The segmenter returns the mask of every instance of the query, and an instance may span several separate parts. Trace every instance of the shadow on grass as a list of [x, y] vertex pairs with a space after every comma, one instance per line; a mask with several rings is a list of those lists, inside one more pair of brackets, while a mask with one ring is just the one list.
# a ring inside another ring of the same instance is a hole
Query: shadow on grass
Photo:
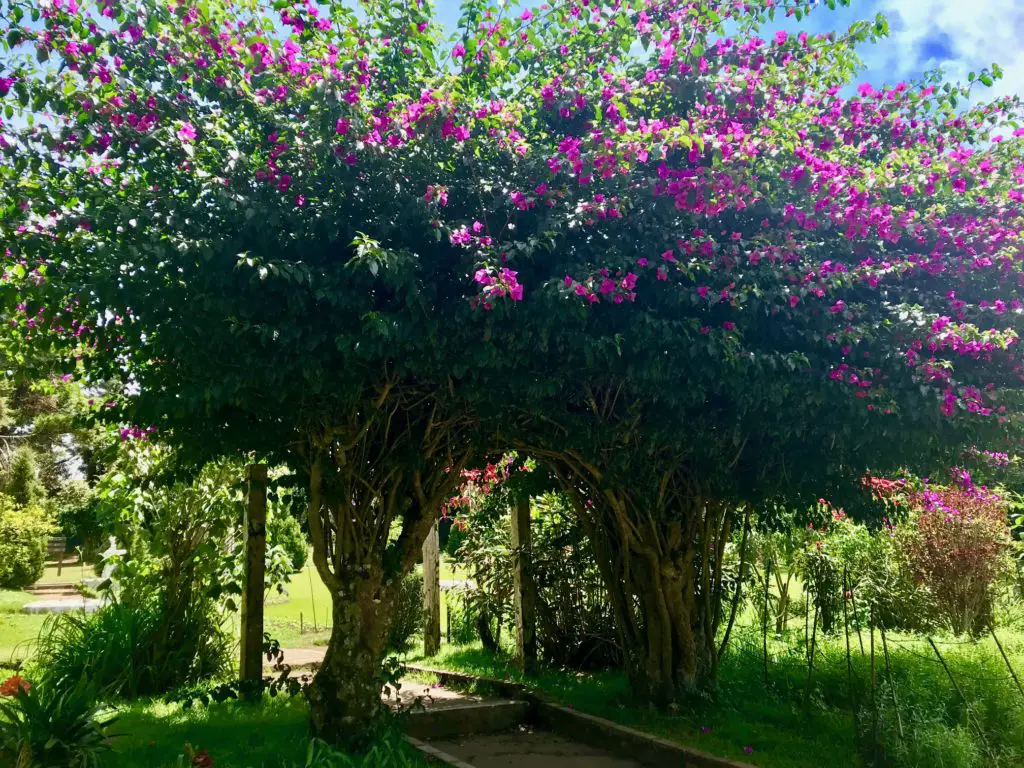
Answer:
[[235, 701], [188, 709], [157, 701], [142, 701], [122, 706], [117, 720], [110, 729], [114, 735], [113, 750], [101, 762], [102, 768], [169, 768], [176, 765], [186, 743], [208, 751], [216, 768], [275, 768], [304, 761], [307, 745], [307, 711], [304, 701], [280, 698], [252, 705]]

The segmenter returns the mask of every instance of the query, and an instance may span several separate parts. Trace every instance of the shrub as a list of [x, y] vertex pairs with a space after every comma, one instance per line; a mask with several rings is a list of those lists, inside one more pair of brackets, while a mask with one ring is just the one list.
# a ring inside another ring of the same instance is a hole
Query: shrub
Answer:
[[590, 543], [576, 520], [572, 517], [562, 496], [558, 494], [546, 494], [534, 500], [532, 561], [534, 578], [537, 589], [537, 640], [542, 658], [550, 664], [581, 669], [605, 668], [622, 660], [610, 600], [604, 587]]
[[463, 527], [464, 537], [452, 560], [470, 574], [471, 582], [460, 590], [464, 609], [476, 623], [480, 639], [485, 648], [493, 651], [500, 648], [502, 629], [511, 622], [513, 603], [513, 585], [511, 535], [507, 507], [487, 503], [471, 513]]
[[423, 588], [422, 577], [417, 572], [409, 572], [403, 578], [389, 617], [388, 630], [386, 638], [386, 647], [390, 650], [400, 651], [408, 648], [414, 634], [423, 628]]
[[57, 529], [72, 542], [81, 545], [89, 560], [101, 549], [106, 523], [101, 506], [87, 483], [83, 480], [71, 480], [61, 486], [53, 501], [56, 514]]
[[998, 496], [975, 487], [954, 487], [939, 489], [926, 489], [917, 496], [918, 513], [915, 533], [908, 538], [907, 556], [916, 576], [928, 589], [934, 601], [939, 618], [954, 634], [979, 633], [990, 624], [994, 603], [993, 587], [1006, 569], [1010, 540], [1005, 510]]
[[14, 453], [10, 463], [3, 475], [3, 492], [14, 499], [15, 503], [21, 506], [29, 506], [42, 503], [46, 497], [46, 491], [40, 479], [37, 458], [34, 450], [28, 446], [21, 446]]
[[298, 520], [287, 511], [272, 506], [267, 521], [267, 538], [268, 548], [279, 546], [286, 552], [291, 562], [293, 571], [301, 571], [305, 565], [308, 557], [308, 543]]
[[467, 598], [467, 591], [464, 587], [447, 590], [445, 597], [448, 615], [448, 629], [452, 643], [456, 645], [463, 645], [475, 641], [479, 636], [477, 616], [473, 602]]
[[21, 687], [11, 697], [0, 701], [0, 762], [20, 768], [92, 768], [97, 765], [99, 756], [110, 747], [105, 730], [113, 721], [113, 717], [102, 708], [95, 704], [88, 686], [81, 684], [67, 688], [57, 688], [41, 685]]
[[51, 531], [51, 523], [42, 508], [36, 506], [18, 507], [10, 496], [0, 495], [0, 588], [19, 589], [30, 585], [39, 579], [43, 574], [47, 549], [47, 539]]
[[41, 681], [52, 688], [65, 689], [86, 680], [96, 696], [134, 697], [164, 693], [176, 687], [193, 684], [228, 672], [231, 640], [220, 627], [220, 613], [208, 602], [204, 612], [191, 612], [173, 629], [164, 599], [157, 595], [153, 600], [140, 604], [113, 602], [91, 615], [59, 614], [48, 620], [38, 642], [36, 661]]

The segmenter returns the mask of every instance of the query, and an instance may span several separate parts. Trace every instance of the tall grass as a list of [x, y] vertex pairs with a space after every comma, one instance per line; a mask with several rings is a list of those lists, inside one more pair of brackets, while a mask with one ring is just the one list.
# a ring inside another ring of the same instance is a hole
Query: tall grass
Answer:
[[164, 693], [178, 686], [193, 684], [208, 678], [225, 674], [229, 667], [230, 639], [217, 629], [217, 616], [205, 617], [186, 632], [178, 631], [176, 637], [184, 640], [171, 645], [166, 640], [165, 617], [158, 601], [142, 605], [109, 604], [93, 614], [59, 614], [49, 619], [40, 635], [33, 664], [36, 676], [44, 683], [58, 689], [76, 685], [83, 680], [93, 689], [98, 698], [118, 697], [127, 698]]

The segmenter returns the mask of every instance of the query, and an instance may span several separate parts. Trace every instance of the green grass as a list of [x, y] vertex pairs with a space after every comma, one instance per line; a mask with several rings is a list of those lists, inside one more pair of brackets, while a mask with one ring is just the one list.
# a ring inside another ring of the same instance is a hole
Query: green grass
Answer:
[[[273, 592], [268, 596], [265, 611], [265, 628], [268, 633], [286, 647], [309, 647], [326, 642], [330, 633], [326, 628], [330, 626], [332, 605], [330, 593], [311, 562], [305, 568], [291, 576], [284, 596]], [[314, 616], [317, 629], [314, 633]]]
[[[0, 590], [0, 665], [13, 665], [30, 659], [33, 654], [33, 645], [47, 617], [45, 614], [24, 614], [20, 612], [24, 604], [40, 599], [24, 591], [14, 590]], [[46, 564], [43, 576], [37, 583], [42, 584], [67, 583], [77, 583], [82, 577], [82, 570], [79, 565], [63, 566], [61, 577], [57, 577], [57, 565], [51, 562]], [[92, 576], [91, 566], [85, 566], [85, 576]]]
[[65, 556], [69, 560], [74, 556], [76, 561], [73, 565], [65, 562], [59, 576], [56, 561], [50, 561], [46, 563], [43, 575], [37, 583], [41, 584], [72, 583], [80, 582], [84, 578], [90, 578], [94, 576], [94, 567], [90, 564], [81, 565], [77, 560], [77, 556], [69, 555]]
[[[310, 561], [303, 570], [291, 576], [286, 587], [286, 594], [282, 595], [272, 592], [268, 595], [265, 610], [265, 630], [284, 647], [301, 648], [326, 644], [330, 634], [329, 628], [332, 621], [332, 607], [330, 594], [313, 565]], [[446, 560], [441, 560], [440, 579], [463, 579], [466, 575], [451, 566]], [[442, 591], [441, 620], [442, 631], [446, 625], [447, 605]], [[314, 632], [314, 616], [318, 630]]]
[[[303, 699], [267, 698], [257, 706], [234, 701], [184, 709], [179, 705], [150, 700], [137, 702], [119, 707], [118, 718], [109, 731], [114, 734], [113, 751], [101, 761], [100, 768], [163, 768], [177, 765], [186, 744], [208, 751], [216, 768], [279, 768], [304, 765], [308, 743], [308, 713]], [[411, 757], [415, 753], [403, 744], [398, 748]], [[427, 764], [414, 757], [413, 764]]]
[[[285, 594], [281, 595], [275, 591], [268, 594], [265, 610], [265, 630], [284, 647], [298, 648], [325, 645], [329, 638], [332, 619], [332, 606], [329, 592], [310, 560], [303, 570], [292, 575], [287, 583]], [[28, 615], [18, 613], [24, 604], [37, 599], [25, 592], [0, 590], [0, 663], [28, 660], [32, 654], [31, 643], [36, 639], [45, 619], [45, 615]], [[92, 565], [65, 565], [59, 578], [56, 563], [49, 562], [38, 584], [77, 583], [84, 576], [91, 577], [93, 573]], [[465, 574], [451, 566], [446, 560], [441, 560], [440, 579], [464, 579]], [[236, 613], [227, 617], [234, 633], [238, 632], [239, 620]], [[444, 628], [447, 615], [446, 601], [442, 598], [441, 619]]]
[[[818, 644], [812, 683], [808, 688], [806, 659], [801, 634], [794, 629], [783, 639], [770, 641], [770, 687], [764, 685], [760, 638], [754, 629], [740, 627], [722, 664], [717, 687], [672, 715], [633, 705], [625, 676], [620, 672], [583, 673], [549, 670], [525, 678], [514, 667], [508, 654], [494, 656], [477, 645], [443, 646], [440, 656], [424, 660], [419, 652], [409, 654], [405, 661], [483, 676], [522, 681], [565, 705], [711, 753], [774, 768], [867, 765], [863, 755], [870, 753], [870, 653], [860, 654], [856, 636], [852, 636], [854, 687], [850, 687], [842, 636]], [[880, 637], [876, 634], [876, 693], [879, 704], [880, 764], [908, 766], [979, 766], [1024, 764], [1024, 701], [990, 638], [976, 643], [940, 642], [940, 649], [969, 705], [964, 706], [926, 640], [897, 635], [888, 638], [895, 685], [890, 687], [883, 660]], [[1007, 631], [1000, 634], [1004, 646], [1019, 671], [1024, 671], [1024, 635]], [[901, 739], [892, 697], [895, 688], [905, 734]], [[854, 716], [854, 700], [860, 704], [861, 737]], [[975, 735], [979, 725], [984, 737]]]
[[19, 613], [22, 607], [36, 598], [23, 591], [0, 590], [0, 664], [9, 666], [27, 660], [32, 654], [32, 644], [37, 637], [45, 619], [44, 615]]
[[305, 752], [306, 714], [300, 702], [280, 698], [258, 708], [234, 702], [183, 710], [181, 705], [150, 701], [141, 701], [122, 707], [112, 728], [114, 751], [102, 764], [111, 768], [155, 768], [174, 764], [187, 742], [198, 749], [208, 749], [218, 768], [267, 766], [280, 764], [284, 760], [298, 760]]

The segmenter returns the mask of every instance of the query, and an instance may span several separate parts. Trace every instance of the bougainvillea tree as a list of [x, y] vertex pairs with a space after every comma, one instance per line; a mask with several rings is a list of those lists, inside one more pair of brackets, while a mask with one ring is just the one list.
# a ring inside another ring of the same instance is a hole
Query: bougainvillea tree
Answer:
[[926, 81], [851, 89], [857, 46], [885, 32], [882, 19], [828, 37], [775, 32], [775, 17], [804, 15], [811, 3], [770, 0], [559, 0], [527, 7], [468, 0], [452, 40], [445, 42], [426, 3], [366, 2], [359, 18], [337, 3], [247, 2], [161, 3], [143, 0], [8, 2], [0, 88], [5, 113], [0, 142], [0, 226], [16, 337], [63, 351], [76, 371], [127, 383], [126, 394], [98, 411], [199, 451], [255, 450], [287, 460], [309, 477], [316, 566], [336, 596], [336, 630], [312, 696], [314, 729], [334, 738], [375, 710], [374, 672], [382, 653], [380, 618], [395, 584], [473, 452], [520, 449], [546, 463], [560, 478], [598, 550], [637, 692], [663, 703], [714, 671], [724, 548], [739, 508], [804, 492], [836, 500], [871, 467], [924, 464], [967, 442], [1000, 451], [1023, 373], [1018, 350], [1024, 174], [1016, 99], [956, 110], [971, 91]]

